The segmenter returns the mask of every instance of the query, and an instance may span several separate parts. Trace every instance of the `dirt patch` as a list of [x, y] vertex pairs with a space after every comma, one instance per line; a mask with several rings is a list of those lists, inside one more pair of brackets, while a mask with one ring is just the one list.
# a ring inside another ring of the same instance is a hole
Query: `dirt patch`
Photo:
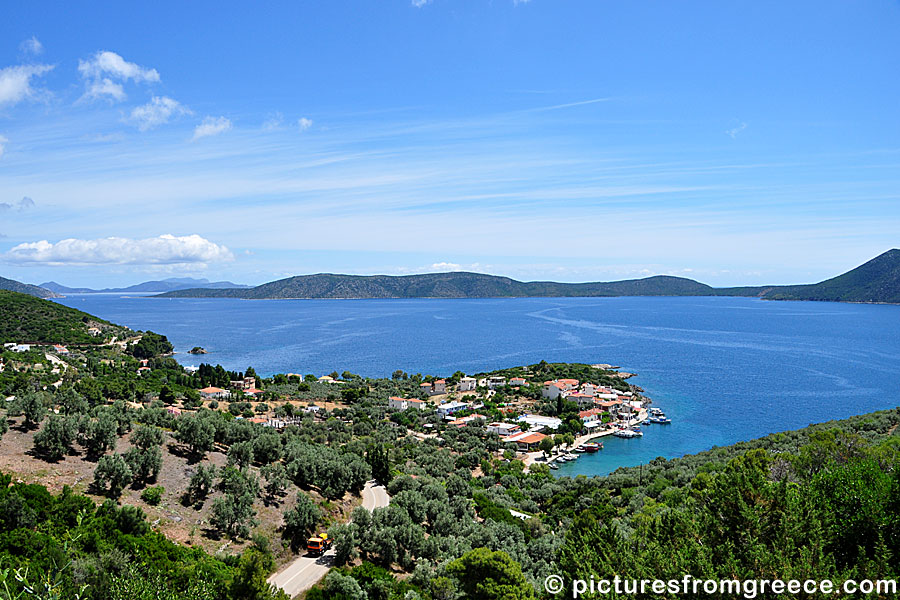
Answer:
[[[143, 510], [152, 526], [171, 540], [190, 547], [199, 547], [212, 554], [222, 551], [231, 554], [239, 553], [254, 542], [250, 540], [234, 541], [218, 537], [210, 525], [211, 510], [214, 500], [222, 494], [215, 492], [200, 505], [185, 506], [181, 501], [198, 463], [190, 463], [186, 458], [171, 453], [167, 448], [176, 442], [167, 431], [163, 449], [163, 465], [156, 482], [149, 485], [165, 487], [165, 491], [159, 506], [152, 506], [141, 500], [140, 495], [146, 486], [126, 488], [119, 500], [120, 504], [138, 507]], [[93, 499], [99, 505], [107, 498], [89, 492], [96, 463], [87, 459], [83, 452], [68, 456], [54, 464], [30, 455], [36, 431], [24, 431], [18, 424], [22, 419], [11, 419], [11, 428], [0, 440], [0, 472], [12, 475], [13, 480], [43, 485], [56, 495], [66, 486]], [[276, 562], [280, 565], [296, 558], [286, 541], [282, 541], [280, 530], [284, 522], [284, 514], [295, 506], [299, 488], [290, 484], [285, 495], [276, 502], [267, 505], [260, 499], [255, 504], [259, 525], [252, 530], [254, 535], [260, 534], [267, 537]], [[343, 500], [328, 502], [314, 491], [308, 493], [321, 507], [326, 516], [323, 527], [348, 520], [353, 509], [361, 503], [361, 499], [348, 494]], [[226, 454], [214, 450], [201, 464], [222, 467], [227, 463]], [[115, 452], [124, 453], [130, 448], [127, 435], [117, 441]], [[253, 472], [258, 476], [258, 469], [252, 468]], [[266, 483], [261, 479], [261, 487]]]

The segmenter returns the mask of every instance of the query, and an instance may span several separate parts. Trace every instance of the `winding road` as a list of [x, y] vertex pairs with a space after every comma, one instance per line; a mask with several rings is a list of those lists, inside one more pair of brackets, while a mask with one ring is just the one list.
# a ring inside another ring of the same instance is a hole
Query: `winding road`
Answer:
[[[284, 591], [289, 597], [293, 598], [312, 587], [327, 574], [333, 563], [334, 557], [333, 547], [320, 557], [315, 557], [304, 555], [299, 557], [269, 578], [267, 582]], [[373, 481], [368, 481], [362, 491], [362, 506], [371, 511], [377, 508], [386, 507], [390, 499], [385, 487], [377, 484]]]

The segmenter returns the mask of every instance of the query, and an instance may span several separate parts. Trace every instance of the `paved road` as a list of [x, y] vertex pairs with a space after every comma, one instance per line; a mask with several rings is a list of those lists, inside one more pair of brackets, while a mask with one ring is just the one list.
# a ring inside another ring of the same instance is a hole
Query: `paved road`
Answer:
[[[274, 574], [268, 579], [269, 583], [285, 591], [288, 595], [293, 598], [312, 587], [327, 574], [333, 563], [335, 550], [331, 549], [319, 558], [305, 555], [299, 557], [279, 572]], [[384, 486], [376, 485], [374, 481], [369, 481], [365, 486], [362, 492], [362, 506], [371, 511], [375, 508], [388, 506], [389, 497]]]

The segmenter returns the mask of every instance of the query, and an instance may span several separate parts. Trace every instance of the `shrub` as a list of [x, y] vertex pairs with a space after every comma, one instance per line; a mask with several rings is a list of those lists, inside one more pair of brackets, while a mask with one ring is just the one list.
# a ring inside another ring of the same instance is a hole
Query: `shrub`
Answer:
[[141, 494], [141, 499], [152, 506], [157, 506], [160, 502], [165, 488], [161, 486], [156, 486], [145, 489]]

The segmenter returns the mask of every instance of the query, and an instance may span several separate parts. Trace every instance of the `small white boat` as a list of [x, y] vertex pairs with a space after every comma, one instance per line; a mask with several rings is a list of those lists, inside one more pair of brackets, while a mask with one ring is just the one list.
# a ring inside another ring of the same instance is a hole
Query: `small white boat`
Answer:
[[628, 429], [624, 429], [626, 430], [621, 430], [614, 433], [613, 435], [617, 437], [624, 438], [632, 438], [641, 436], [643, 434]]

